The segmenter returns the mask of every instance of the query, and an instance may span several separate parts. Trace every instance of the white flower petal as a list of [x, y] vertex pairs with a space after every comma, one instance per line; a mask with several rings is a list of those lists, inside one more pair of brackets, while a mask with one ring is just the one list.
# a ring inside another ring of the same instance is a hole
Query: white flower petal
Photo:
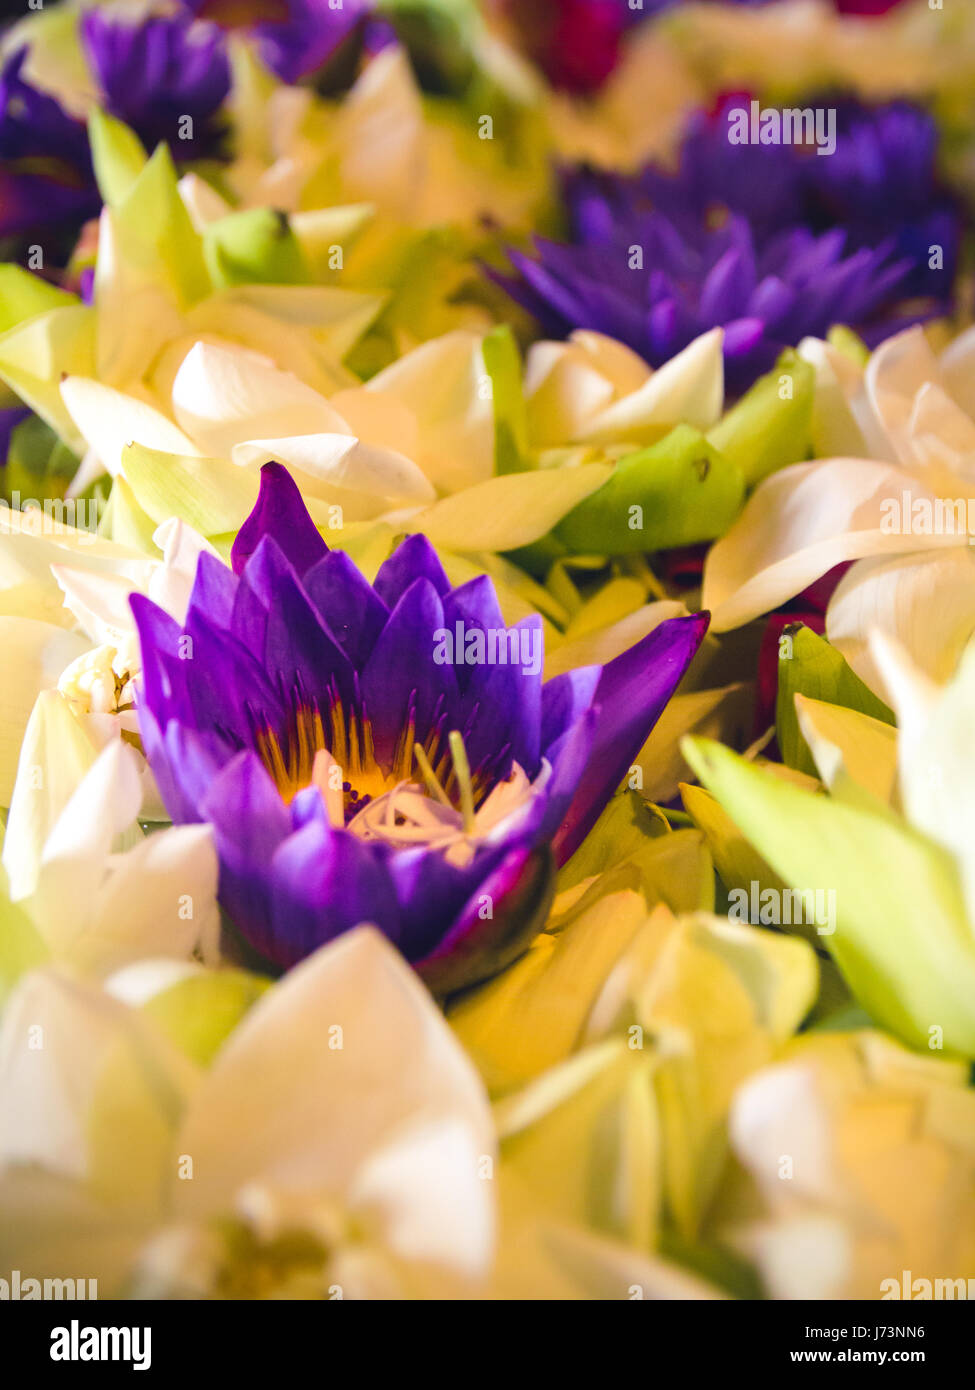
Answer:
[[93, 454], [113, 477], [123, 471], [122, 454], [127, 444], [135, 442], [157, 450], [184, 455], [198, 455], [199, 451], [181, 429], [154, 407], [134, 396], [125, 394], [90, 378], [68, 377], [61, 383], [61, 396], [71, 416]]
[[933, 680], [941, 683], [951, 676], [963, 650], [975, 630], [975, 553], [970, 546], [954, 546], [950, 548], [861, 560], [850, 569], [837, 586], [827, 610], [826, 635], [870, 688], [882, 693], [883, 683], [870, 647], [870, 634], [876, 630], [897, 641], [906, 651], [915, 665]]
[[577, 441], [590, 443], [651, 442], [679, 423], [685, 423], [703, 431], [710, 429], [720, 418], [724, 402], [723, 329], [715, 328], [700, 336], [650, 376], [643, 386], [599, 413], [577, 436]]
[[475, 1153], [493, 1153], [493, 1127], [480, 1082], [428, 993], [394, 948], [372, 928], [360, 928], [323, 947], [293, 970], [255, 1005], [221, 1051], [189, 1110], [180, 1143], [195, 1158], [194, 1182], [174, 1184], [177, 1205], [193, 1213], [225, 1208], [228, 1194], [252, 1182], [264, 1182], [284, 1190], [325, 1192], [342, 1199], [365, 1163], [415, 1123], [455, 1123], [467, 1130]]
[[[324, 397], [290, 373], [281, 370], [249, 349], [218, 346], [207, 342], [197, 342], [186, 355], [177, 371], [172, 390], [173, 411], [179, 423], [205, 452], [218, 457], [228, 457], [235, 445], [249, 440], [322, 433], [348, 433], [345, 423]], [[187, 450], [171, 448], [169, 452], [183, 452]]]
[[793, 597], [840, 562], [878, 554], [949, 546], [958, 542], [955, 536], [905, 536], [900, 528], [887, 530], [890, 502], [910, 514], [916, 499], [923, 500], [933, 513], [935, 494], [906, 471], [882, 462], [864, 459], [836, 458], [786, 467], [761, 483], [728, 533], [713, 546], [705, 563], [702, 605], [711, 611], [714, 631], [734, 628]]

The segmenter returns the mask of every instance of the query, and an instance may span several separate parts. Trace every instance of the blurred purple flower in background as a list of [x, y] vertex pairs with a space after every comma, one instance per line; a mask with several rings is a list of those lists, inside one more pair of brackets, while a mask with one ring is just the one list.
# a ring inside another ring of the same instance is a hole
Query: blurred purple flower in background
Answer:
[[224, 28], [245, 30], [256, 39], [263, 61], [282, 82], [295, 83], [317, 72], [354, 36], [374, 7], [371, 0], [343, 0], [340, 8], [325, 0], [182, 0], [185, 9], [195, 16], [210, 20]]
[[83, 221], [97, 213], [99, 201], [95, 188], [85, 125], [67, 114], [54, 98], [36, 89], [21, 75], [28, 51], [22, 48], [10, 54], [0, 70], [0, 237], [46, 232], [57, 235], [66, 230], [72, 236]]
[[569, 226], [568, 244], [535, 238], [535, 257], [511, 248], [508, 255], [519, 276], [494, 276], [551, 334], [562, 337], [577, 328], [595, 329], [621, 339], [656, 367], [710, 327], [723, 326], [729, 390], [738, 393], [772, 365], [782, 346], [794, 346], [805, 335], [823, 336], [835, 322], [853, 326], [871, 345], [912, 322], [950, 307], [962, 233], [962, 209], [939, 181], [936, 165], [937, 131], [930, 114], [904, 101], [871, 108], [852, 100], [818, 96], [803, 106], [832, 106], [837, 112], [836, 150], [826, 158], [804, 145], [729, 143], [729, 115], [749, 100], [726, 97], [713, 113], [698, 112], [690, 119], [674, 170], [652, 165], [632, 177], [580, 169], [563, 173], [563, 195]]
[[104, 96], [106, 108], [133, 129], [150, 151], [160, 142], [168, 143], [176, 161], [220, 155], [223, 135], [216, 116], [230, 89], [230, 71], [222, 33], [216, 26], [199, 24], [187, 16], [151, 17], [135, 23], [93, 11], [82, 16], [81, 39], [92, 71]]

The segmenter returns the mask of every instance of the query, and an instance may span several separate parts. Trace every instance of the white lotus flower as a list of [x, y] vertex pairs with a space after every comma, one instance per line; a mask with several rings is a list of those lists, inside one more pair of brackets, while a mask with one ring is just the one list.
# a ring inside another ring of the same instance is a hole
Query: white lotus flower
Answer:
[[[428, 994], [392, 946], [374, 930], [363, 927], [322, 948], [263, 995], [223, 1044], [209, 1070], [200, 1071], [135, 1007], [156, 989], [143, 971], [116, 976], [107, 993], [47, 970], [27, 976], [9, 1003], [0, 1033], [0, 1192], [2, 1265], [45, 1274], [67, 1273], [82, 1242], [86, 1273], [99, 1279], [99, 1296], [126, 1291], [153, 1295], [387, 1297], [429, 1288], [455, 1297], [476, 1289], [490, 1270], [494, 1247], [493, 1127], [482, 1087]], [[42, 1030], [43, 1048], [29, 1046], [30, 1029]], [[203, 978], [204, 988], [220, 989], [220, 973]]]
[[922, 670], [939, 682], [948, 678], [975, 627], [975, 555], [970, 547], [975, 524], [975, 329], [962, 334], [937, 359], [920, 327], [885, 341], [862, 370], [832, 347], [813, 340], [801, 345], [801, 353], [817, 367], [816, 442], [821, 450], [839, 442], [847, 455], [787, 467], [761, 483], [730, 530], [711, 550], [705, 568], [702, 604], [712, 610], [715, 631], [728, 630], [780, 605], [842, 561], [856, 561], [836, 589], [827, 612], [826, 635], [867, 683], [877, 690], [881, 683], [867, 643], [873, 627], [899, 640]]
[[933, 1296], [935, 1280], [969, 1279], [975, 1266], [975, 1095], [967, 1086], [967, 1065], [908, 1052], [880, 1033], [864, 1031], [848, 1034], [812, 1034], [793, 1043], [782, 1061], [747, 1080], [737, 1093], [731, 1112], [731, 1140], [747, 1179], [727, 1190], [714, 1218], [717, 1235], [757, 1262], [770, 1297], [784, 1299], [869, 1299]]
[[42, 700], [26, 739], [3, 845], [3, 865], [9, 881], [9, 896], [27, 916], [53, 962], [73, 972], [104, 975], [133, 960], [161, 956], [187, 957], [196, 949], [213, 959], [220, 919], [216, 903], [217, 861], [210, 826], [174, 827], [145, 836], [136, 822], [142, 799], [140, 756], [120, 740], [111, 741], [96, 758], [82, 744], [65, 707], [52, 695], [47, 709]]
[[[145, 593], [180, 622], [185, 616], [199, 553], [214, 549], [181, 520], [173, 519], [156, 529], [153, 539], [163, 555], [157, 559], [79, 527], [66, 525], [34, 508], [24, 511], [0, 508], [0, 635], [4, 636], [8, 657], [0, 720], [0, 805], [10, 805], [17, 765], [25, 756], [21, 746], [33, 708], [42, 691], [57, 691], [77, 720], [79, 737], [89, 744], [92, 756], [109, 741], [138, 732], [132, 702], [132, 683], [140, 671], [137, 641], [128, 599], [131, 592]], [[142, 763], [146, 817], [164, 820], [151, 775]]]

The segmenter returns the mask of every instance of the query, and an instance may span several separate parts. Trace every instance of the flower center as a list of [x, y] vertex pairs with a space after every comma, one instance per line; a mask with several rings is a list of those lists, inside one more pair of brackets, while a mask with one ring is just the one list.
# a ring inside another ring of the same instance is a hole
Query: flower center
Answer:
[[505, 779], [499, 781], [481, 772], [472, 772], [461, 733], [457, 729], [445, 733], [441, 718], [422, 743], [414, 737], [413, 715], [405, 722], [388, 769], [377, 761], [369, 719], [362, 713], [348, 710], [335, 695], [324, 718], [315, 702], [296, 698], [294, 712], [282, 732], [261, 723], [254, 734], [256, 748], [286, 803], [307, 786], [317, 787], [331, 824], [366, 840], [381, 841], [399, 850], [420, 847], [441, 852], [450, 862], [461, 866], [469, 862], [480, 844], [486, 842], [497, 825], [530, 806], [548, 778], [551, 769], [546, 763], [533, 782], [516, 762]]
[[527, 811], [548, 780], [551, 769], [547, 762], [533, 783], [516, 762], [508, 778], [496, 784], [478, 810], [470, 816], [450, 803], [428, 793], [417, 782], [404, 782], [363, 808], [348, 825], [349, 831], [366, 840], [380, 840], [398, 849], [422, 848], [441, 852], [446, 860], [457, 867], [464, 867], [471, 861], [480, 846], [491, 842], [495, 836], [510, 830], [512, 817]]

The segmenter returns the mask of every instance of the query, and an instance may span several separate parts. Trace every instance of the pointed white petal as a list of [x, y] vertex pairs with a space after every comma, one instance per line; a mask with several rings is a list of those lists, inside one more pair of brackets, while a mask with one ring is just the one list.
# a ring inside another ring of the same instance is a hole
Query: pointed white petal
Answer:
[[827, 609], [826, 634], [860, 677], [875, 691], [884, 688], [868, 641], [874, 629], [897, 641], [908, 653], [913, 663], [935, 682], [945, 682], [952, 674], [963, 650], [975, 630], [975, 552], [970, 545], [955, 545], [950, 548], [863, 560], [854, 565], [840, 581]]
[[425, 988], [391, 945], [372, 928], [359, 928], [322, 948], [289, 973], [253, 1007], [218, 1056], [188, 1114], [180, 1142], [195, 1160], [194, 1182], [175, 1184], [175, 1201], [189, 1212], [205, 1212], [225, 1208], [228, 1193], [256, 1181], [286, 1190], [324, 1192], [341, 1199], [370, 1159], [416, 1123], [454, 1123], [466, 1130], [475, 1153], [493, 1153], [493, 1128], [481, 1084]]
[[[173, 383], [172, 400], [175, 418], [205, 453], [227, 458], [235, 445], [250, 440], [309, 434], [346, 432], [345, 423], [324, 398], [289, 372], [282, 371], [252, 351], [198, 342], [184, 357]], [[157, 445], [174, 453], [187, 450]]]
[[686, 423], [703, 431], [711, 428], [720, 418], [724, 400], [723, 329], [716, 328], [700, 336], [653, 374], [643, 386], [599, 413], [577, 436], [578, 441], [592, 443], [651, 442], [677, 424]]
[[199, 453], [193, 442], [174, 423], [148, 403], [116, 390], [90, 378], [68, 377], [61, 383], [61, 396], [75, 424], [93, 453], [113, 477], [122, 471], [122, 453], [127, 444], [134, 442], [165, 452], [194, 455]]
[[840, 562], [872, 555], [942, 547], [956, 543], [955, 536], [905, 536], [903, 527], [894, 517], [910, 519], [916, 501], [934, 513], [935, 495], [910, 474], [894, 466], [874, 460], [839, 458], [789, 466], [761, 483], [728, 533], [713, 546], [705, 563], [702, 604], [712, 612], [712, 627], [716, 632], [736, 627], [793, 597]]

